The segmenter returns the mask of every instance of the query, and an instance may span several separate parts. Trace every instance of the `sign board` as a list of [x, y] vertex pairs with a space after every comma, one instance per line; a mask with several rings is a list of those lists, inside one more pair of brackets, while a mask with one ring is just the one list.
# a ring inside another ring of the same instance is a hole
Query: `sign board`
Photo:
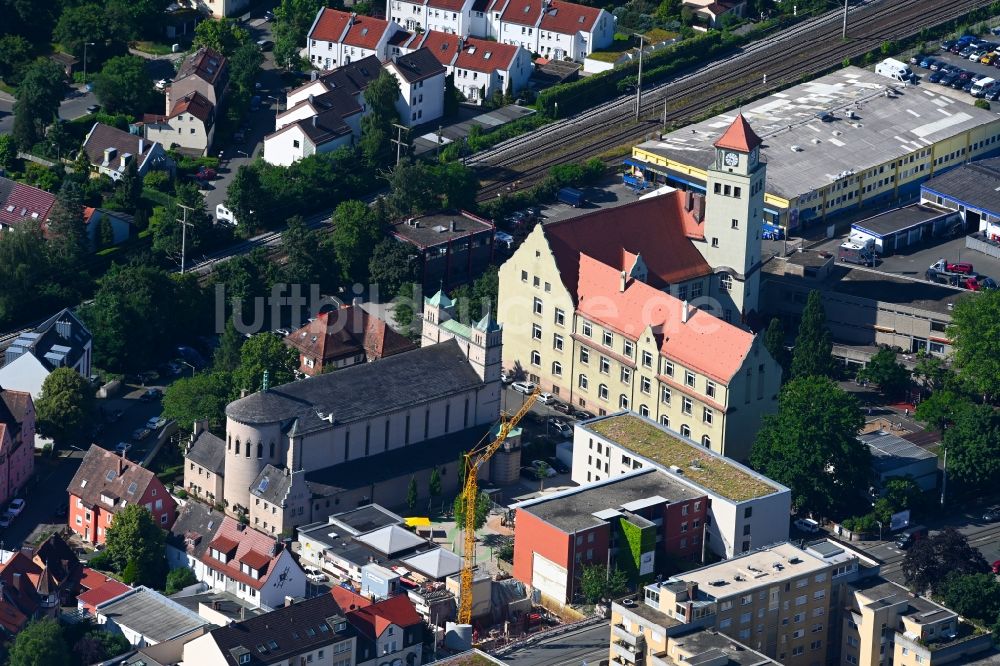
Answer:
[[910, 510], [907, 509], [891, 515], [889, 527], [891, 533], [905, 528], [910, 525]]
[[641, 553], [640, 559], [639, 574], [641, 576], [651, 574], [654, 572], [655, 564], [655, 552]]

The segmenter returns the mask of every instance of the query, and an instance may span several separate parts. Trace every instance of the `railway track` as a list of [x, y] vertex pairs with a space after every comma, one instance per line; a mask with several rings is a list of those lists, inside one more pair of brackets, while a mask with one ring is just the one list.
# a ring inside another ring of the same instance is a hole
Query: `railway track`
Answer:
[[840, 12], [833, 12], [803, 23], [770, 39], [751, 44], [734, 55], [645, 90], [638, 123], [635, 119], [634, 96], [623, 96], [588, 111], [501, 144], [470, 158], [468, 163], [479, 168], [483, 183], [478, 200], [491, 199], [518, 181], [520, 187], [544, 177], [553, 165], [585, 159], [644, 137], [666, 123], [690, 121], [705, 110], [717, 105], [730, 105], [738, 99], [750, 100], [798, 81], [804, 75], [815, 74], [837, 66], [844, 58], [861, 56], [885, 41], [898, 40], [990, 4], [992, 0], [955, 0], [945, 3], [934, 0], [882, 0], [853, 8], [850, 13], [848, 42], [841, 39]]

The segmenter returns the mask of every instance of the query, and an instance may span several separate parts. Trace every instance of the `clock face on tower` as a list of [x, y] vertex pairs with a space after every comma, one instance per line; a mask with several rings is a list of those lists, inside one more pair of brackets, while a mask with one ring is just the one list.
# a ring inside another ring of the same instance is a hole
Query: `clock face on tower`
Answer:
[[724, 155], [724, 165], [734, 167], [739, 164], [739, 154], [734, 152], [726, 152]]

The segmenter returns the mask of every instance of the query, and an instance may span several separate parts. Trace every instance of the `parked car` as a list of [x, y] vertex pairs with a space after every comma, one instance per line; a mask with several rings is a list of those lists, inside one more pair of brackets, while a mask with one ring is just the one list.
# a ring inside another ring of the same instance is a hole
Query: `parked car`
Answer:
[[555, 469], [558, 474], [567, 474], [571, 471], [570, 467], [557, 458], [554, 457], [546, 459], [551, 468]]
[[552, 426], [555, 431], [564, 437], [571, 437], [573, 433], [573, 429], [570, 425], [565, 422], [561, 420], [556, 420], [552, 422]]
[[553, 409], [567, 415], [571, 414], [573, 410], [571, 405], [558, 401], [551, 405]]
[[167, 422], [167, 419], [161, 416], [154, 416], [147, 420], [145, 427], [151, 431], [155, 431], [165, 426]]
[[161, 398], [163, 394], [161, 389], [157, 388], [147, 388], [140, 397], [140, 400], [145, 401], [154, 401]]
[[552, 393], [548, 392], [542, 392], [536, 397], [536, 401], [542, 404], [546, 405], [550, 405], [556, 403], [556, 398]]
[[946, 73], [942, 70], [933, 71], [929, 76], [927, 80], [931, 83], [939, 83], [942, 79], [946, 77]]
[[5, 514], [0, 517], [0, 528], [8, 528], [12, 523], [15, 517], [9, 514]]
[[925, 56], [917, 63], [919, 67], [926, 69], [931, 69], [937, 61], [930, 57]]
[[161, 79], [156, 82], [154, 87], [158, 91], [164, 91], [168, 84], [169, 83], [167, 79]]
[[902, 550], [910, 548], [915, 542], [928, 536], [928, 528], [921, 526], [917, 526], [906, 529], [898, 535], [896, 542], [896, 546]]
[[578, 410], [573, 413], [574, 417], [580, 420], [585, 420], [594, 418], [595, 415], [585, 410]]
[[272, 50], [274, 46], [274, 42], [270, 40], [262, 39], [257, 41], [258, 47], [263, 51], [267, 51]]
[[195, 178], [202, 181], [209, 181], [217, 179], [217, 174], [216, 170], [211, 168], [205, 167], [201, 167], [198, 172], [194, 176]]
[[97, 104], [93, 104], [86, 107], [86, 111], [91, 114], [96, 113], [101, 109], [101, 106]]
[[263, 15], [264, 20], [267, 22], [274, 20], [274, 15], [273, 11], [269, 10], [266, 10]]
[[532, 460], [531, 463], [531, 467], [536, 470], [543, 469], [545, 470], [545, 476], [549, 478], [553, 477], [557, 475], [557, 473], [547, 461], [541, 460]]
[[318, 568], [307, 564], [303, 569], [309, 581], [315, 583], [327, 583], [327, 576]]
[[530, 395], [536, 389], [536, 385], [532, 382], [521, 381], [523, 382], [515, 382], [511, 384], [511, 388], [516, 391], [525, 395]]
[[992, 562], [991, 569], [994, 574], [1000, 575], [1000, 560], [999, 560]]
[[150, 429], [146, 427], [140, 427], [133, 431], [131, 436], [133, 440], [137, 441], [141, 441], [148, 437], [150, 433]]
[[13, 500], [8, 506], [6, 512], [11, 515], [15, 517], [21, 514], [24, 509], [26, 504], [25, 500], [21, 498], [18, 498]]
[[1000, 507], [993, 506], [987, 509], [983, 515], [982, 519], [987, 522], [995, 522], [1000, 520]]
[[127, 453], [132, 447], [131, 443], [125, 442], [119, 442], [115, 448], [116, 453], [123, 455]]
[[801, 531], [812, 534], [820, 532], [820, 526], [818, 522], [809, 518], [799, 518], [794, 521], [794, 527]]
[[501, 382], [505, 384], [510, 384], [514, 379], [514, 371], [507, 369], [502, 369], [500, 375]]

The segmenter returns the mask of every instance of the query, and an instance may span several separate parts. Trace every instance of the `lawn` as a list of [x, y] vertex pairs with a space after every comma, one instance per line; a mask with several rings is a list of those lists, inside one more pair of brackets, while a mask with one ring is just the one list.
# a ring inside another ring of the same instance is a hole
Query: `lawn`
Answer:
[[142, 41], [137, 41], [132, 43], [132, 47], [138, 50], [148, 54], [161, 56], [171, 54], [172, 52], [172, 45], [158, 42]]
[[590, 429], [655, 462], [667, 467], [675, 465], [681, 468], [685, 477], [734, 501], [744, 501], [772, 494], [777, 491], [774, 487], [725, 459], [698, 448], [668, 434], [659, 428], [636, 416], [624, 415], [599, 420], [589, 425]]
[[[625, 53], [631, 51], [638, 51], [635, 38], [617, 34], [612, 45], [599, 51], [595, 51], [588, 57], [602, 62], [614, 63]], [[644, 33], [645, 43], [649, 45], [659, 43], [679, 37], [678, 33], [671, 32], [658, 28], [654, 28]]]

